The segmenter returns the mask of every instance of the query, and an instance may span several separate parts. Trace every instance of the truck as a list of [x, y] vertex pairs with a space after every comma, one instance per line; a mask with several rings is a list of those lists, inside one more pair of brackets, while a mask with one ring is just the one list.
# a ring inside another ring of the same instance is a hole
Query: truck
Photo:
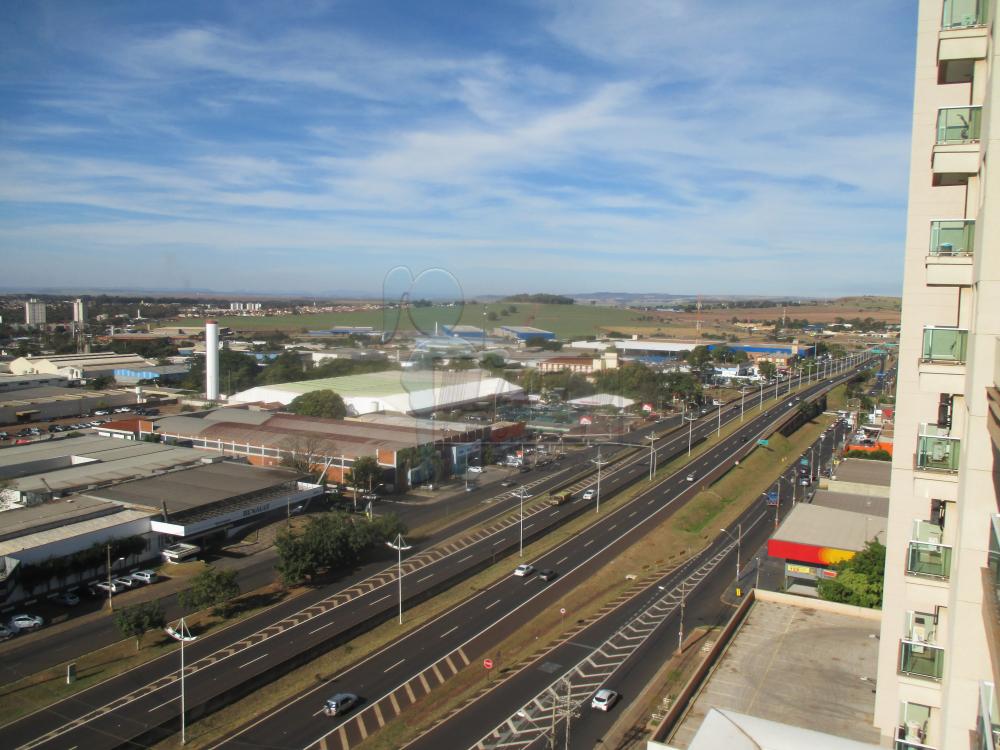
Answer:
[[556, 506], [566, 503], [572, 500], [573, 494], [570, 490], [564, 490], [560, 492], [550, 494], [549, 501], [551, 505]]

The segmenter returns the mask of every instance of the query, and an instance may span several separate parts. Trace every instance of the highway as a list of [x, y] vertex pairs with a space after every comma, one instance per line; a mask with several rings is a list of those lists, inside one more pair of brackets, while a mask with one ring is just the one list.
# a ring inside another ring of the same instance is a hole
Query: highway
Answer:
[[[459, 605], [252, 724], [217, 746], [227, 748], [298, 747], [351, 747], [395, 717], [463, 667], [493, 653], [495, 646], [542, 610], [555, 606], [565, 592], [602, 568], [695, 494], [701, 484], [727, 471], [734, 460], [750, 451], [760, 436], [771, 432], [776, 419], [785, 417], [789, 405], [782, 403], [746, 423], [738, 432], [633, 501], [604, 516], [601, 523], [569, 539], [539, 559], [525, 560], [540, 568], [554, 568], [561, 576], [547, 584], [537, 577], [519, 578], [511, 574], [485, 590], [474, 593]], [[361, 694], [366, 704], [345, 720], [332, 720], [319, 713], [324, 699], [339, 690]], [[668, 442], [686, 451], [688, 437], [683, 432]], [[702, 434], [714, 432], [715, 425], [701, 425]], [[685, 475], [694, 468], [696, 480], [688, 483]], [[809, 390], [815, 393], [829, 386], [824, 383]], [[648, 467], [639, 464], [635, 469], [643, 473]], [[553, 508], [548, 512], [555, 516], [562, 510]], [[511, 560], [511, 569], [520, 560]]]
[[[259, 688], [284, 673], [395, 614], [395, 569], [393, 565], [349, 587], [313, 602], [297, 600], [234, 625], [220, 633], [187, 646], [186, 692], [189, 719]], [[5, 747], [94, 748], [146, 745], [175, 730], [179, 723], [177, 654], [172, 653], [0, 729], [0, 742]], [[484, 642], [495, 642], [517, 626], [516, 618], [501, 615], [515, 599], [522, 606], [541, 606], [538, 581], [506, 578], [421, 629], [362, 661], [357, 669], [370, 681], [360, 688], [343, 676], [319, 689], [324, 693], [334, 687], [363, 692], [371, 701], [372, 714], [378, 715], [376, 699], [384, 695], [391, 706], [395, 688], [410, 683], [398, 681], [407, 672], [420, 684], [424, 671], [438, 669], [435, 655], [459, 650], [468, 657], [479, 647], [468, 635], [478, 621]], [[404, 598], [412, 602], [440, 590], [517, 547], [518, 529], [509, 516], [434, 547], [412, 554], [404, 563]], [[602, 563], [639, 533], [646, 522], [695, 486], [676, 474], [650, 493], [644, 511], [639, 500], [605, 516], [600, 526], [576, 537], [551, 554], [551, 565], [565, 573], [548, 588], [555, 589], [573, 577], [569, 574]], [[329, 723], [313, 716], [321, 700], [311, 696], [308, 709], [304, 699], [295, 703], [302, 718], [283, 718], [279, 732], [304, 732], [303, 737], [257, 741], [258, 729], [250, 746], [300, 747], [309, 744]], [[525, 537], [527, 541], [585, 509], [579, 502], [553, 508], [537, 497], [525, 507]], [[694, 463], [699, 480], [723, 469], [741, 447], [740, 438], [731, 438]], [[602, 491], [613, 492], [646, 475], [649, 468], [638, 459], [602, 479]], [[657, 451], [667, 455], [687, 449], [687, 436], [680, 432], [659, 443]], [[749, 435], [787, 406], [780, 406], [753, 420], [748, 418], [739, 435]], [[432, 640], [423, 631], [458, 613], [456, 623]], [[716, 429], [712, 414], [694, 428], [693, 439], [702, 439]], [[353, 723], [360, 735], [366, 733], [362, 710]], [[727, 418], [739, 418], [739, 403], [726, 410]], [[517, 501], [507, 492], [507, 505]], [[392, 650], [401, 648], [392, 662]], [[822, 382], [811, 390], [828, 387]]]

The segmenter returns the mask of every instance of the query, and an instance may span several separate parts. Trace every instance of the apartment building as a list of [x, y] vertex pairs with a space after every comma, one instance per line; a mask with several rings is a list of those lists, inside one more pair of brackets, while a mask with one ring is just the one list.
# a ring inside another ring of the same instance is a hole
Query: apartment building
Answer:
[[39, 326], [46, 324], [46, 307], [45, 303], [33, 298], [25, 302], [25, 325], [30, 326]]
[[919, 10], [908, 215], [884, 602], [877, 681], [875, 720], [885, 745], [900, 750], [998, 747], [998, 718], [993, 686], [1000, 675], [1000, 629], [996, 605], [1000, 584], [1000, 522], [996, 460], [1000, 454], [1000, 410], [997, 387], [1000, 377], [1000, 169], [988, 170], [990, 150], [1000, 157], [1000, 119], [992, 109], [998, 100], [996, 0], [920, 0]]

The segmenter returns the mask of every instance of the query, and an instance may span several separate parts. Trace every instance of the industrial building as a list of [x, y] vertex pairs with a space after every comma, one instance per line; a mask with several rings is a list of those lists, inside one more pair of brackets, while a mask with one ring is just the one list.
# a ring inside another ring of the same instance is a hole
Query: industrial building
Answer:
[[40, 374], [62, 375], [72, 380], [90, 379], [98, 377], [113, 377], [115, 369], [152, 367], [154, 363], [143, 357], [133, 354], [119, 354], [111, 352], [96, 352], [75, 354], [31, 356], [16, 358], [10, 364], [10, 372], [15, 375]]
[[347, 406], [349, 415], [353, 416], [377, 412], [390, 412], [414, 415], [427, 415], [441, 409], [450, 409], [482, 402], [492, 404], [496, 399], [519, 398], [524, 392], [519, 386], [480, 370], [452, 372], [437, 370], [391, 370], [377, 373], [260, 386], [235, 394], [228, 399], [233, 403], [274, 403], [286, 405], [302, 394], [322, 390], [332, 390], [340, 395]]
[[536, 339], [547, 340], [555, 340], [556, 336], [554, 332], [529, 326], [500, 326], [494, 330], [494, 335], [501, 337], [515, 340], [521, 342], [525, 342]]
[[469, 325], [440, 325], [440, 334], [447, 337], [459, 338], [468, 341], [474, 341], [481, 342], [486, 340], [487, 336], [486, 332], [481, 328]]
[[26, 375], [20, 375], [0, 374], [0, 393], [43, 387], [66, 387], [70, 384], [67, 377], [60, 375], [44, 375], [40, 374]]
[[627, 340], [583, 341], [572, 341], [569, 346], [575, 349], [604, 350], [612, 347], [618, 351], [621, 356], [628, 358], [641, 358], [656, 357], [666, 359], [675, 359], [683, 352], [691, 351], [699, 346], [705, 346], [710, 352], [719, 347], [725, 347], [732, 350], [745, 352], [751, 362], [769, 361], [783, 367], [796, 359], [812, 357], [815, 353], [815, 346], [794, 341], [789, 344], [776, 344], [772, 342], [710, 342], [694, 340], [675, 341], [657, 340], [641, 340], [637, 338]]
[[187, 365], [155, 365], [147, 368], [119, 368], [114, 370], [114, 378], [117, 383], [125, 385], [133, 385], [144, 382], [148, 383], [153, 382], [161, 384], [178, 382], [186, 377], [190, 369]]
[[886, 566], [875, 719], [885, 745], [926, 748], [996, 748], [1000, 719], [995, 688], [1000, 678], [1000, 502], [997, 461], [1000, 451], [1000, 257], [996, 251], [1000, 233], [994, 214], [999, 213], [1000, 172], [988, 169], [989, 152], [1000, 137], [1000, 121], [990, 109], [998, 100], [997, 54], [1000, 47], [997, 1], [921, 0], [918, 13], [909, 185]]
[[130, 428], [138, 431], [136, 437], [157, 436], [160, 440], [212, 450], [239, 457], [257, 465], [275, 466], [285, 461], [301, 461], [325, 473], [325, 481], [343, 483], [355, 460], [367, 456], [374, 457], [384, 471], [383, 482], [395, 489], [430, 479], [426, 462], [432, 452], [441, 456], [445, 472], [463, 472], [471, 459], [479, 457], [482, 443], [492, 438], [490, 426], [440, 420], [417, 419], [404, 416], [369, 415], [360, 419], [336, 420], [234, 408], [223, 408], [200, 414], [160, 418], [153, 423], [137, 420]]
[[91, 414], [94, 410], [122, 406], [130, 406], [141, 402], [140, 396], [131, 390], [119, 389], [96, 390], [50, 386], [20, 389], [0, 394], [0, 425], [11, 425], [69, 417], [81, 417]]

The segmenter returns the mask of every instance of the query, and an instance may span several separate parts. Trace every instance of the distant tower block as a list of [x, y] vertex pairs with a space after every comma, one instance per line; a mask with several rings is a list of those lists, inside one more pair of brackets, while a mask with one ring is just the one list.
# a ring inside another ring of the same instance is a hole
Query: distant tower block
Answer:
[[216, 402], [219, 398], [219, 337], [218, 322], [214, 320], [207, 320], [205, 326], [206, 364], [205, 368], [206, 382], [205, 395], [207, 400]]
[[72, 304], [73, 322], [82, 324], [86, 322], [86, 315], [85, 304], [82, 299], [76, 299]]

